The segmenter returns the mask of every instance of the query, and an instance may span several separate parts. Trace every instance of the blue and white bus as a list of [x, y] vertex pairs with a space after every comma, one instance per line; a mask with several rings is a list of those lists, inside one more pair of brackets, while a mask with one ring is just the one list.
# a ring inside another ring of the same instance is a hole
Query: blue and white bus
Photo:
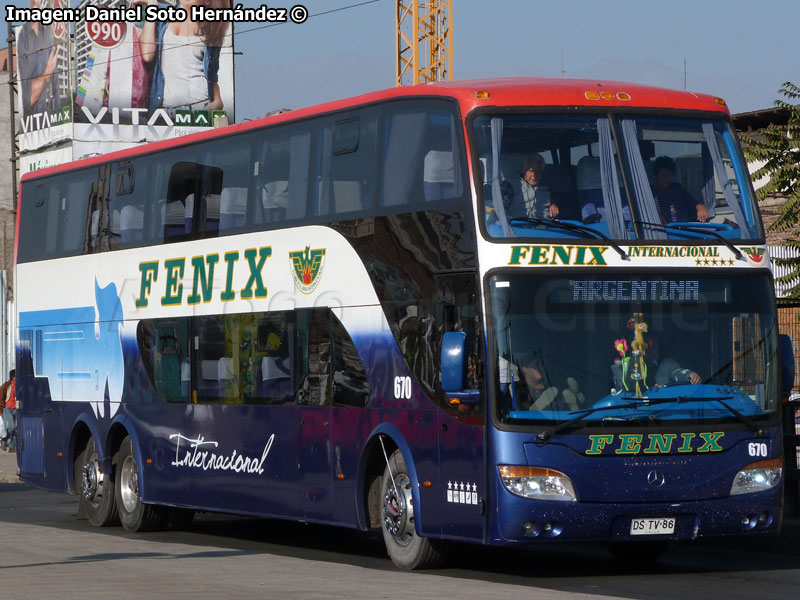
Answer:
[[439, 564], [449, 540], [516, 546], [588, 539], [608, 543], [618, 556], [656, 557], [669, 541], [779, 531], [783, 475], [776, 310], [762, 223], [726, 105], [720, 98], [614, 82], [510, 79], [397, 88], [94, 158], [26, 175], [21, 185], [17, 243], [19, 459], [22, 480], [40, 488], [78, 495], [79, 513], [96, 526], [121, 525], [130, 532], [167, 527], [201, 510], [333, 524], [363, 530], [381, 528], [391, 560], [404, 569]]

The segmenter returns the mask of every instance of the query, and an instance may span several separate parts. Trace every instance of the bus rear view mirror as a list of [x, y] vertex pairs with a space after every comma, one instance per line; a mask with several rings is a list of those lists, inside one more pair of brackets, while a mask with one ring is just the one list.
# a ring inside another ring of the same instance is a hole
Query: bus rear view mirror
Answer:
[[466, 334], [463, 332], [446, 332], [443, 336], [441, 354], [441, 367], [442, 387], [445, 392], [456, 392], [464, 389], [465, 362], [465, 354]]
[[779, 344], [781, 360], [781, 394], [783, 398], [789, 398], [793, 401], [800, 401], [800, 396], [795, 395], [795, 398], [790, 398], [794, 386], [795, 376], [795, 358], [793, 345], [791, 336], [784, 334], [779, 334]]

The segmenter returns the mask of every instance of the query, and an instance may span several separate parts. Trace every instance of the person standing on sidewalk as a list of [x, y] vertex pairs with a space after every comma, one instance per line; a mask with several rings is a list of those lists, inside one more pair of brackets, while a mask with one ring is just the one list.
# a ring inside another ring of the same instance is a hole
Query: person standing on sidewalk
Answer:
[[15, 368], [9, 372], [9, 380], [0, 386], [0, 401], [2, 401], [3, 407], [2, 417], [7, 432], [2, 444], [10, 451], [16, 450], [16, 417], [17, 409], [15, 397]]

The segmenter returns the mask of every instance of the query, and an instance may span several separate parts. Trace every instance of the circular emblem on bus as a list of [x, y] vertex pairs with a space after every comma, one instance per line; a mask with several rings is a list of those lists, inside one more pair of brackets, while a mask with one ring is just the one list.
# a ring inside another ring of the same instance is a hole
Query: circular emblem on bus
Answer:
[[658, 488], [662, 487], [665, 482], [665, 477], [662, 471], [656, 470], [651, 470], [647, 476], [647, 482], [649, 486], [654, 488]]
[[323, 269], [326, 249], [311, 249], [307, 245], [304, 250], [291, 252], [289, 254], [292, 265], [292, 275], [296, 286], [303, 294], [310, 294], [315, 290], [319, 283]]

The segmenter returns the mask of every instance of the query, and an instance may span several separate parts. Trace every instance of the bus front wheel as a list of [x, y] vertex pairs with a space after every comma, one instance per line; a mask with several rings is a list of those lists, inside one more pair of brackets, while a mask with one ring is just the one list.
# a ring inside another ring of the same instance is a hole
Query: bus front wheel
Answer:
[[115, 491], [113, 473], [102, 473], [96, 445], [92, 436], [81, 452], [76, 456], [74, 466], [75, 488], [79, 497], [78, 518], [82, 518], [84, 514], [91, 524], [98, 527], [110, 526], [120, 524], [115, 501]]
[[139, 490], [140, 480], [140, 471], [133, 451], [131, 438], [127, 437], [123, 441], [119, 452], [116, 482], [116, 494], [117, 508], [122, 525], [125, 530], [131, 532], [151, 531], [164, 528], [168, 516], [167, 508], [143, 503], [140, 498]]
[[382, 515], [382, 533], [389, 557], [396, 566], [405, 569], [419, 569], [435, 567], [444, 561], [444, 542], [418, 536], [415, 531], [415, 514], [412, 496], [412, 484], [401, 452], [397, 449], [389, 459], [382, 478]]

